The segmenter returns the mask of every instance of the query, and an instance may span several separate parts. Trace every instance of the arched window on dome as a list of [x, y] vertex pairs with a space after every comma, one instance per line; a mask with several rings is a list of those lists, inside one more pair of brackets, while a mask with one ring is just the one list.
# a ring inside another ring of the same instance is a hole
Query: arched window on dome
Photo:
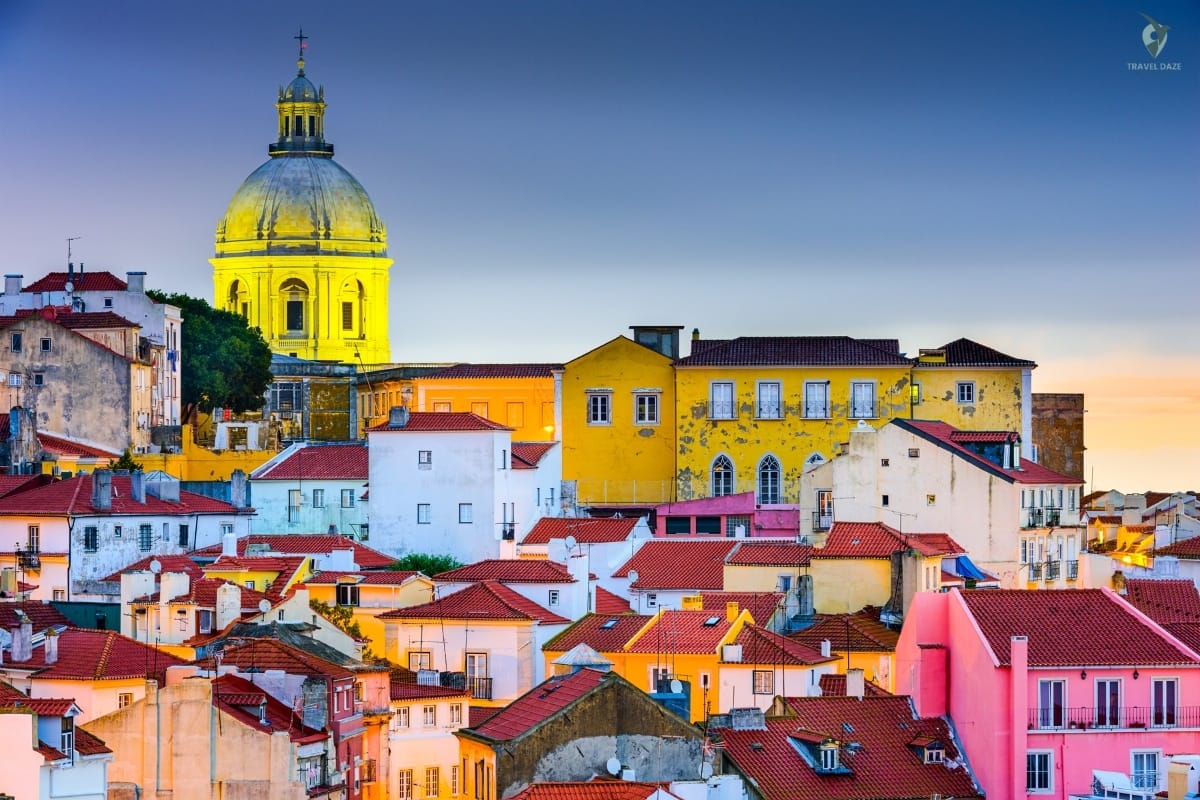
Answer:
[[758, 481], [757, 502], [761, 504], [777, 504], [781, 502], [780, 495], [781, 464], [774, 455], [767, 455], [759, 462], [758, 471]]
[[294, 278], [284, 281], [280, 288], [279, 294], [282, 302], [282, 314], [284, 321], [283, 337], [302, 338], [306, 335], [307, 327], [307, 308], [309, 296], [308, 286], [302, 281]]
[[721, 454], [714, 459], [711, 470], [711, 496], [716, 497], [728, 496], [734, 493], [735, 475], [732, 462], [727, 455]]
[[226, 310], [239, 315], [248, 321], [250, 316], [250, 304], [249, 293], [245, 282], [238, 280], [234, 280], [230, 285], [228, 294]]
[[340, 313], [342, 336], [348, 338], [365, 338], [366, 325], [364, 305], [365, 293], [362, 283], [357, 280], [348, 280], [342, 284], [340, 295]]

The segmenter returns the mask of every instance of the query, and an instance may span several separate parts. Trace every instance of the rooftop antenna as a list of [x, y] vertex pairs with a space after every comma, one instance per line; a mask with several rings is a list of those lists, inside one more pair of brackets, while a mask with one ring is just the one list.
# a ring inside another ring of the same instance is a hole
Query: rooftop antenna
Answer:
[[64, 287], [65, 291], [69, 293], [73, 291], [74, 287], [74, 266], [72, 260], [72, 242], [81, 238], [81, 236], [76, 236], [72, 237], [67, 237], [68, 274], [66, 283]]

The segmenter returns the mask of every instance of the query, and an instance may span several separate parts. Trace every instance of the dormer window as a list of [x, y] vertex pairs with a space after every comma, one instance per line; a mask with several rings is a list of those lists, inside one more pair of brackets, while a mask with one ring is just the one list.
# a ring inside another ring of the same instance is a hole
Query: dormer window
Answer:
[[831, 739], [822, 742], [819, 748], [820, 762], [820, 771], [835, 771], [839, 769], [840, 763], [838, 745], [836, 741]]
[[943, 744], [936, 742], [928, 745], [924, 749], [924, 756], [923, 760], [925, 764], [943, 764], [945, 761], [945, 750]]

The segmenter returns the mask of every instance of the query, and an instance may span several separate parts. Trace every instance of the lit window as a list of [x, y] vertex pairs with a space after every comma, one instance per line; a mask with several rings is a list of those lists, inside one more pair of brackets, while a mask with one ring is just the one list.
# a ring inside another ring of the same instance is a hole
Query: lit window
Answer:
[[760, 695], [769, 695], [773, 694], [774, 690], [773, 684], [774, 674], [771, 670], [753, 670], [753, 694]]

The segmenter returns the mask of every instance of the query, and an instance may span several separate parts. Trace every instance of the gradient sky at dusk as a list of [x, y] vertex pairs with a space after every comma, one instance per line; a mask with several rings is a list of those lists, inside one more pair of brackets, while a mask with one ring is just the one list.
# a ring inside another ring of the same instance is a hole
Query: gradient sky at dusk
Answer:
[[[910, 354], [964, 336], [1036, 362], [1034, 389], [1087, 393], [1088, 468], [1098, 488], [1200, 488], [1200, 327], [1195, 277], [1200, 263], [1200, 7], [1194, 0], [1119, 2], [667, 2], [234, 2], [0, 2], [0, 74], [4, 79], [2, 198], [3, 271], [31, 279], [65, 265], [67, 236], [88, 269], [147, 270], [151, 286], [210, 297], [214, 226], [239, 183], [262, 161], [275, 134], [275, 90], [293, 76], [297, 25], [310, 35], [307, 75], [327, 89], [327, 134], [341, 163], [365, 185], [390, 231], [392, 356], [399, 361], [566, 361], [638, 323], [678, 323], [709, 337], [837, 334], [897, 338]], [[1157, 64], [1180, 63], [1182, 71], [1130, 71], [1128, 62], [1152, 62], [1141, 41], [1142, 11], [1172, 28]]]

